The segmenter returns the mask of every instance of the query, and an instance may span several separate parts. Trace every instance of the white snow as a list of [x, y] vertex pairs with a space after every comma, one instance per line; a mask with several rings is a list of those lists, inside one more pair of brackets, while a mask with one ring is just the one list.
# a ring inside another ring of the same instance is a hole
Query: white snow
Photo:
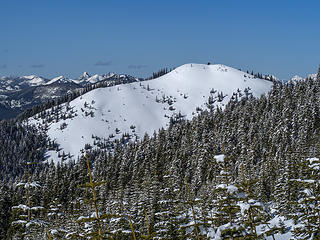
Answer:
[[229, 194], [233, 194], [238, 193], [238, 189], [235, 185], [229, 184], [230, 185], [224, 184], [220, 184], [216, 186], [216, 189], [226, 189]]
[[41, 77], [39, 77], [35, 75], [31, 75], [27, 76], [24, 76], [21, 78], [28, 79], [28, 81], [24, 81], [23, 83], [27, 83], [30, 86], [37, 86], [44, 85], [45, 83], [45, 79]]
[[[276, 234], [274, 235], [275, 239], [280, 240], [287, 240], [292, 239], [292, 231], [295, 226], [292, 220], [286, 220], [285, 217], [281, 216], [275, 216], [274, 218], [269, 221], [267, 226], [264, 224], [260, 225], [257, 229], [257, 233], [260, 234], [266, 231], [263, 230], [268, 230], [274, 227], [279, 226], [282, 224], [284, 225], [287, 232], [281, 234], [281, 233]], [[271, 236], [266, 237], [267, 240], [271, 240], [274, 238]]]
[[44, 208], [45, 207], [37, 206], [36, 207], [32, 207], [31, 210], [36, 211], [43, 210]]
[[214, 160], [215, 158], [218, 163], [223, 163], [224, 161], [225, 155], [223, 154], [219, 155], [215, 155], [214, 158]]
[[78, 221], [80, 221], [88, 219], [88, 217], [83, 216], [79, 216], [77, 220]]
[[33, 79], [37, 77], [36, 75], [29, 75], [27, 76], [22, 76], [23, 78], [28, 79]]
[[34, 182], [26, 183], [21, 182], [16, 185], [17, 187], [22, 186], [26, 189], [31, 188], [29, 187], [34, 187], [34, 188], [38, 187], [42, 187], [36, 182]]
[[11, 207], [14, 209], [20, 209], [24, 211], [26, 211], [30, 209], [31, 208], [23, 204], [19, 204], [21, 205]]
[[242, 216], [243, 215], [244, 217], [246, 210], [247, 212], [250, 208], [250, 204], [243, 202], [239, 202], [238, 204], [240, 208]]
[[14, 225], [15, 224], [19, 224], [17, 225], [21, 224], [24, 225], [28, 222], [25, 220], [16, 220], [18, 221], [13, 221], [12, 224]]
[[310, 74], [306, 77], [308, 78], [312, 78], [310, 79], [316, 80], [317, 76], [317, 73], [313, 73], [315, 74]]
[[[224, 107], [231, 97], [238, 89], [243, 90], [249, 87], [253, 95], [258, 97], [262, 94], [266, 93], [272, 86], [272, 82], [256, 78], [233, 68], [222, 65], [186, 64], [177, 68], [168, 74], [152, 80], [96, 89], [85, 94], [70, 102], [70, 106], [77, 115], [71, 119], [61, 120], [57, 122], [51, 122], [47, 131], [48, 135], [51, 139], [56, 141], [61, 149], [60, 154], [64, 151], [67, 155], [69, 152], [74, 160], [81, 156], [81, 151], [88, 142], [92, 147], [94, 142], [92, 135], [102, 138], [114, 135], [114, 137], [119, 139], [124, 133], [128, 133], [132, 136], [143, 137], [144, 133], [151, 135], [155, 131], [162, 127], [167, 128], [169, 125], [170, 117], [180, 114], [187, 119], [190, 119], [198, 113], [196, 109], [208, 109], [206, 104], [210, 95], [215, 99], [214, 106]], [[56, 153], [48, 152], [48, 161], [58, 161]], [[43, 126], [41, 119], [30, 118], [30, 121], [39, 126]], [[224, 99], [218, 103], [218, 93], [223, 92]], [[61, 123], [67, 124], [65, 128], [61, 129]], [[66, 112], [66, 107], [64, 106], [62, 112]], [[92, 116], [88, 113], [92, 112]], [[223, 158], [218, 156], [219, 159]]]
[[74, 80], [67, 78], [63, 76], [59, 76], [57, 77], [56, 77], [47, 82], [45, 85], [49, 85], [55, 83], [69, 83], [74, 81]]
[[86, 72], [84, 72], [82, 76], [84, 78], [89, 78], [91, 76]]
[[103, 80], [105, 78], [97, 74], [93, 76], [88, 78], [86, 81], [92, 83], [96, 83]]
[[294, 83], [301, 81], [302, 81], [305, 79], [297, 75], [296, 75], [294, 76], [289, 80]]
[[300, 76], [296, 75], [291, 78], [290, 81], [293, 83], [295, 83], [306, 80], [307, 79], [309, 79], [316, 80], [317, 76], [317, 73], [313, 73], [315, 74], [310, 74], [308, 75], [304, 78]]

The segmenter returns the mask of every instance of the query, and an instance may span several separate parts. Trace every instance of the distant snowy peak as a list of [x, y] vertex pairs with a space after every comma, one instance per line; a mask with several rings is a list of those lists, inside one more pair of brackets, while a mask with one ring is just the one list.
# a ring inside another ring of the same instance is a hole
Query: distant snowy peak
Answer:
[[30, 79], [34, 79], [39, 77], [35, 75], [30, 75], [28, 76], [23, 76], [20, 78]]
[[19, 85], [21, 85], [25, 84], [31, 87], [38, 86], [42, 85], [46, 83], [46, 79], [42, 77], [39, 77], [35, 75], [31, 75], [27, 76], [24, 76], [20, 77], [21, 81], [20, 81]]
[[317, 76], [317, 74], [315, 73], [313, 74], [306, 75], [308, 76], [304, 78], [297, 75], [293, 76], [290, 80], [290, 82], [295, 83], [300, 81], [304, 81], [308, 79], [316, 80]]
[[110, 78], [116, 75], [114, 72], [109, 72], [109, 73], [104, 75], [105, 77]]
[[73, 79], [74, 83], [75, 83], [83, 85], [95, 83], [99, 81], [103, 80], [103, 77], [97, 74], [96, 74], [92, 76], [86, 72], [84, 72], [78, 79], [74, 80]]
[[111, 72], [106, 74], [100, 75], [96, 74], [92, 76], [87, 72], [85, 72], [77, 79], [71, 79], [67, 77], [61, 76], [56, 77], [50, 80], [39, 76], [33, 75], [29, 75], [18, 77], [4, 76], [0, 78], [0, 90], [5, 91], [14, 91], [23, 89], [27, 87], [43, 86], [52, 84], [67, 83], [74, 83], [83, 86], [94, 84], [103, 81], [123, 80], [123, 82], [129, 82], [138, 81], [142, 79], [135, 78], [129, 75], [123, 74], [116, 74]]
[[85, 72], [80, 76], [79, 76], [77, 80], [75, 80], [76, 83], [80, 83], [86, 81], [87, 81], [87, 78], [88, 80], [91, 76], [89, 73]]
[[9, 77], [5, 76], [1, 77], [0, 86], [0, 90], [13, 91], [23, 89], [29, 87], [33, 87], [37, 86], [44, 85], [48, 80], [42, 77], [34, 75], [27, 75], [29, 76], [13, 77]]
[[70, 83], [74, 82], [74, 80], [67, 78], [63, 76], [59, 76], [57, 77], [56, 77], [47, 82], [45, 85], [49, 85], [55, 83]]
[[126, 74], [118, 74], [111, 72], [110, 72], [107, 74], [102, 75], [103, 81], [108, 80], [120, 79], [121, 80], [131, 80], [131, 82], [138, 81], [142, 80], [143, 79], [136, 78]]
[[87, 79], [91, 77], [90, 76], [87, 72], [84, 72], [82, 76], [82, 77]]
[[298, 82], [303, 80], [305, 79], [297, 75], [296, 75], [294, 76], [290, 79], [290, 81], [296, 83], [294, 82]]
[[310, 74], [306, 77], [313, 80], [315, 80], [317, 79], [317, 75], [315, 72], [314, 74]]
[[89, 83], [96, 83], [105, 79], [104, 77], [97, 74], [93, 76], [88, 78], [86, 81]]
[[132, 77], [132, 76], [124, 74], [116, 74], [112, 72], [110, 72], [107, 74], [100, 75], [98, 74], [91, 76], [86, 72], [85, 72], [76, 80], [72, 80], [76, 83], [85, 86], [83, 85], [88, 85], [93, 84], [104, 81], [123, 80], [124, 82], [128, 82], [128, 81], [132, 82], [135, 81], [139, 81], [140, 79]]

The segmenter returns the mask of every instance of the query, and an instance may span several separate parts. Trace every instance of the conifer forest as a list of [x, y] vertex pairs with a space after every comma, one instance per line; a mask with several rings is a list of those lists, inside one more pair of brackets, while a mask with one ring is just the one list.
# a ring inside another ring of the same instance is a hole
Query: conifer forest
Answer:
[[[224, 107], [210, 107], [202, 110], [190, 120], [182, 118], [171, 119], [170, 126], [138, 138], [111, 139], [107, 148], [87, 147], [78, 160], [54, 162], [44, 161], [45, 151], [59, 147], [46, 134], [27, 122], [31, 113], [41, 115], [47, 108], [39, 106], [13, 119], [0, 121], [0, 239], [136, 239], [196, 239], [246, 239], [250, 240], [267, 239], [320, 239], [320, 68], [317, 76], [299, 81], [282, 82], [272, 79], [273, 85], [268, 92], [258, 97], [236, 91]], [[152, 79], [169, 72], [165, 69], [153, 74]]]

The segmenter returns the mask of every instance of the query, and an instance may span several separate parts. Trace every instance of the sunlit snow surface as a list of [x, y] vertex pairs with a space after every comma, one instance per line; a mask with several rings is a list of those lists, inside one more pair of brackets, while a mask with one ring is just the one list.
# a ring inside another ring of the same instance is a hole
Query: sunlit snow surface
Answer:
[[45, 80], [41, 77], [35, 76], [36, 75], [32, 75], [28, 76], [24, 76], [21, 78], [24, 78], [28, 80], [21, 83], [25, 83], [31, 86], [39, 86], [45, 84]]
[[[81, 96], [70, 102], [70, 106], [77, 115], [71, 119], [61, 120], [49, 124], [48, 136], [59, 144], [61, 149], [60, 154], [63, 150], [66, 154], [70, 153], [73, 159], [77, 159], [81, 154], [80, 150], [88, 143], [93, 146], [93, 135], [98, 137], [105, 138], [113, 134], [116, 138], [120, 138], [124, 133], [128, 133], [133, 136], [143, 137], [144, 133], [152, 134], [162, 127], [167, 128], [169, 124], [169, 118], [174, 115], [181, 113], [186, 119], [190, 119], [197, 114], [196, 108], [207, 109], [206, 104], [210, 95], [218, 100], [218, 93], [222, 92], [226, 96], [221, 103], [217, 101], [214, 104], [223, 107], [229, 100], [233, 93], [239, 89], [243, 91], [245, 88], [250, 87], [252, 94], [258, 97], [262, 94], [267, 92], [272, 86], [272, 82], [255, 78], [248, 74], [223, 65], [185, 64], [165, 75], [156, 79], [104, 88], [95, 89]], [[58, 154], [52, 150], [46, 153], [48, 160], [58, 161]], [[30, 118], [30, 121], [38, 126], [43, 126], [41, 119]], [[63, 122], [67, 124], [65, 129], [61, 130], [60, 127]], [[84, 113], [93, 111], [93, 117]], [[66, 112], [65, 103], [62, 112]], [[134, 130], [129, 126], [135, 126]], [[120, 131], [116, 132], [117, 127]], [[213, 88], [216, 92], [212, 91]]]

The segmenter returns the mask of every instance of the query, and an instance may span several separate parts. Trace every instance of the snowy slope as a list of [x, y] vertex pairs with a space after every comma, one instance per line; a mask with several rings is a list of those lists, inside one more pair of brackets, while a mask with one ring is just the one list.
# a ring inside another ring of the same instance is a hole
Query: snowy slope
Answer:
[[[70, 102], [68, 109], [64, 103], [58, 116], [66, 115], [71, 118], [54, 120], [49, 123], [47, 132], [50, 138], [58, 143], [61, 149], [60, 154], [64, 151], [67, 155], [69, 152], [74, 160], [81, 155], [80, 151], [88, 142], [92, 147], [95, 140], [92, 135], [106, 140], [110, 137], [120, 138], [124, 133], [141, 137], [146, 133], [150, 134], [162, 127], [167, 128], [171, 117], [180, 114], [190, 120], [200, 109], [207, 109], [206, 104], [210, 95], [214, 100], [216, 105], [225, 106], [234, 92], [250, 87], [253, 96], [259, 96], [269, 90], [272, 84], [270, 81], [253, 78], [253, 76], [227, 66], [221, 65], [186, 64], [161, 77], [152, 80], [96, 89], [85, 94]], [[43, 120], [35, 116], [30, 121], [43, 128]], [[48, 151], [48, 160], [58, 160], [56, 151]], [[220, 92], [223, 92], [224, 97], [222, 100]], [[51, 110], [47, 110], [49, 114]]]

